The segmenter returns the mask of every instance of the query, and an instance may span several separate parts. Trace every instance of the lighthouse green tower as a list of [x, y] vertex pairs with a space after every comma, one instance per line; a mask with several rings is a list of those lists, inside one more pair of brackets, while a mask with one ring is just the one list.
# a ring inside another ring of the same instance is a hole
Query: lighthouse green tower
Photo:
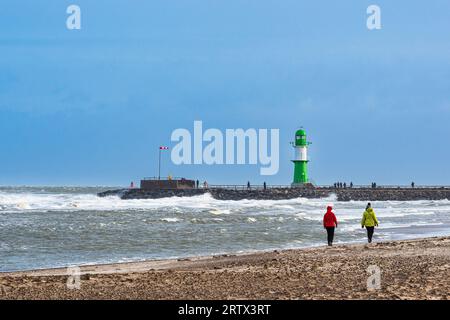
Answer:
[[295, 151], [295, 159], [293, 160], [294, 164], [294, 176], [292, 186], [300, 185], [304, 185], [309, 183], [308, 173], [307, 166], [308, 162], [307, 153], [308, 145], [312, 143], [306, 141], [306, 133], [304, 129], [298, 129], [295, 134], [295, 140], [293, 144]]

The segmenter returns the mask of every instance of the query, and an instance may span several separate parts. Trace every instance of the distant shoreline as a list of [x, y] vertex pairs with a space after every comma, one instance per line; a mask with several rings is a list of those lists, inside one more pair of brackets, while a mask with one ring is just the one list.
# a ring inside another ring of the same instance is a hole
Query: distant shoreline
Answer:
[[[450, 299], [450, 237], [433, 237], [421, 239], [379, 242], [370, 245], [360, 244], [337, 245], [332, 247], [319, 247], [230, 255], [200, 257], [85, 266], [81, 266], [81, 290], [70, 290], [66, 288], [67, 272], [65, 268], [16, 272], [8, 273], [0, 273], [1, 299], [254, 299], [438, 299]], [[382, 284], [380, 290], [366, 291], [367, 269], [369, 265], [378, 265], [382, 273]]]

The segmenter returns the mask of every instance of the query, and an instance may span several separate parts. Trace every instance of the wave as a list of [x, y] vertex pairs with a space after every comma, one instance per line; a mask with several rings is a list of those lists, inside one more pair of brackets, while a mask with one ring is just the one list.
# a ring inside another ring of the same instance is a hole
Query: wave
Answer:
[[143, 199], [121, 200], [118, 196], [98, 197], [94, 194], [52, 193], [27, 192], [19, 193], [6, 192], [2, 191], [0, 194], [0, 212], [18, 212], [22, 211], [33, 212], [64, 211], [81, 211], [85, 210], [94, 211], [140, 210], [157, 209], [166, 207], [175, 208], [198, 209], [210, 209], [212, 214], [228, 214], [232, 209], [263, 208], [275, 207], [280, 210], [295, 210], [296, 206], [301, 205], [318, 206], [322, 207], [324, 202], [328, 202], [335, 199], [333, 197], [318, 200], [302, 198], [283, 200], [240, 200], [236, 201], [215, 199], [208, 193], [201, 195], [190, 197], [173, 197], [157, 199]]
[[[166, 209], [174, 212], [197, 211], [207, 210], [214, 215], [218, 215], [234, 213], [263, 214], [288, 214], [292, 215], [307, 214], [312, 220], [321, 219], [326, 206], [336, 201], [336, 196], [319, 199], [298, 198], [285, 200], [216, 200], [209, 193], [191, 197], [175, 197], [155, 199], [121, 200], [118, 196], [99, 197], [91, 193], [70, 193], [10, 192], [0, 191], [0, 213], [35, 212], [51, 212], [60, 211], [65, 212], [88, 211], [141, 211]], [[430, 215], [440, 212], [448, 212], [450, 208], [450, 201], [446, 200], [427, 201], [426, 200], [408, 202], [400, 201], [373, 202], [373, 206], [377, 209], [377, 213], [381, 214], [386, 217], [402, 217], [406, 215]], [[353, 201], [351, 202], [339, 202], [335, 204], [335, 211], [343, 220], [354, 219], [360, 216], [364, 208], [365, 202]]]

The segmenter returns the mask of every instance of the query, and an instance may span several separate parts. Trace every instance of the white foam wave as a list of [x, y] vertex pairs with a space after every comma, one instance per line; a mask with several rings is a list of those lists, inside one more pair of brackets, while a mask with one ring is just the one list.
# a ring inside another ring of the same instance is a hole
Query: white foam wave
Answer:
[[234, 211], [247, 211], [249, 208], [257, 210], [259, 209], [264, 210], [273, 209], [279, 212], [295, 212], [299, 206], [305, 206], [312, 209], [317, 209], [322, 208], [325, 202], [329, 202], [330, 198], [320, 199], [312, 199], [300, 198], [285, 200], [240, 200], [236, 201], [220, 200], [214, 199], [210, 194], [206, 194], [190, 197], [175, 197], [156, 199], [143, 199], [121, 200], [118, 196], [98, 197], [94, 194], [59, 194], [37, 193], [20, 193], [0, 192], [0, 213], [29, 212], [70, 211], [110, 211], [133, 210], [148, 210], [164, 208], [170, 208], [175, 211], [183, 211], [183, 209], [208, 210], [213, 214], [229, 214]]
[[[45, 212], [106, 211], [148, 211], [164, 209], [174, 213], [197, 212], [208, 212], [213, 215], [245, 214], [252, 216], [264, 215], [273, 216], [288, 216], [302, 220], [321, 221], [327, 204], [336, 200], [334, 196], [321, 199], [314, 199], [298, 198], [286, 200], [250, 200], [228, 201], [214, 199], [209, 193], [192, 197], [176, 197], [156, 199], [122, 200], [115, 196], [101, 198], [93, 194], [85, 194], [63, 193], [59, 194], [33, 193], [18, 193], [0, 192], [0, 213]], [[408, 202], [398, 201], [372, 202], [380, 219], [414, 216], [426, 216], [438, 214], [450, 214], [450, 201], [446, 200], [430, 201], [421, 200]], [[339, 220], [344, 222], [360, 219], [366, 202], [353, 201], [351, 202], [336, 202], [334, 210]]]
[[168, 222], [178, 222], [181, 220], [177, 218], [163, 218], [160, 220]]

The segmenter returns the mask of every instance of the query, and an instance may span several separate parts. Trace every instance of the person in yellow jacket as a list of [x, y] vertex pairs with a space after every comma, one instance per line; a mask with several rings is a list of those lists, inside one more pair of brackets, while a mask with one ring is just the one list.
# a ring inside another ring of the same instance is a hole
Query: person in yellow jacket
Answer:
[[370, 202], [366, 207], [366, 209], [363, 215], [361, 223], [362, 228], [366, 227], [367, 230], [368, 242], [371, 243], [374, 232], [374, 229], [376, 225], [378, 228], [378, 221], [375, 214]]

